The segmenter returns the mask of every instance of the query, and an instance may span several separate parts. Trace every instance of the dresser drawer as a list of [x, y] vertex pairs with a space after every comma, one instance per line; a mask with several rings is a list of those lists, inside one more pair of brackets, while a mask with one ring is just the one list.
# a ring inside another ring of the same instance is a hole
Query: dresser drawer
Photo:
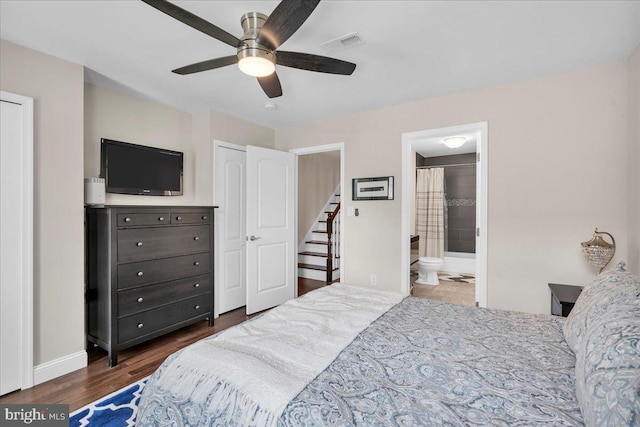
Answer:
[[211, 222], [210, 213], [206, 212], [194, 213], [185, 213], [173, 212], [171, 216], [171, 224], [207, 224]]
[[124, 343], [136, 339], [181, 322], [200, 316], [209, 312], [212, 316], [212, 297], [211, 292], [198, 296], [129, 316], [118, 319], [118, 343]]
[[120, 290], [144, 285], [200, 275], [211, 272], [210, 259], [210, 252], [204, 253], [147, 261], [118, 265], [117, 288]]
[[137, 213], [133, 214], [117, 214], [117, 220], [118, 228], [138, 226], [161, 225], [170, 223], [171, 216], [169, 212], [164, 213], [147, 213], [141, 214]]
[[209, 226], [199, 226], [126, 229], [118, 230], [118, 262], [128, 262], [153, 259], [183, 254], [206, 251], [210, 249], [211, 244]]
[[211, 292], [210, 280], [210, 276], [208, 274], [199, 276], [182, 279], [155, 285], [150, 285], [139, 288], [122, 291], [118, 293], [118, 316], [124, 316], [136, 313], [187, 298], [199, 295], [204, 293]]

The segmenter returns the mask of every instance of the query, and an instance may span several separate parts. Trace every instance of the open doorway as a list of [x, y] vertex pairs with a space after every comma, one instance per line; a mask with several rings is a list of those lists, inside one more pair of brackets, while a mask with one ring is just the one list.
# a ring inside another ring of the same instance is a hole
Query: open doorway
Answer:
[[417, 296], [468, 305], [487, 306], [486, 262], [487, 258], [486, 220], [487, 208], [487, 166], [486, 157], [487, 123], [474, 124], [403, 134], [403, 204], [402, 208], [403, 250], [403, 288]]
[[292, 150], [297, 156], [297, 224], [298, 262], [298, 290], [307, 291], [340, 281], [343, 274], [343, 227], [341, 203], [342, 198], [344, 162], [343, 144], [332, 144], [328, 145]]

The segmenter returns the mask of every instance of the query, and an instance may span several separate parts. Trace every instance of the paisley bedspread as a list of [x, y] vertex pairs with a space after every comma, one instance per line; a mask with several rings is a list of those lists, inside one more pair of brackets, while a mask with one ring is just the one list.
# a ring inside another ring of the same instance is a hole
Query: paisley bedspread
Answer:
[[[276, 422], [280, 426], [581, 426], [583, 422], [575, 391], [575, 356], [566, 343], [562, 333], [563, 318], [475, 308], [410, 297], [397, 304], [367, 327], [345, 349], [287, 405]], [[163, 407], [148, 408], [145, 416], [138, 419], [144, 425], [202, 425], [204, 408], [167, 401]], [[205, 425], [239, 425], [245, 422], [228, 422], [239, 409], [232, 403], [224, 408], [227, 415], [206, 417]], [[250, 425], [261, 425], [257, 419]]]
[[575, 392], [575, 356], [566, 344], [561, 330], [563, 319], [547, 316], [473, 308], [430, 300], [408, 298], [390, 310], [365, 330], [317, 377], [288, 405], [279, 421], [280, 426], [579, 426], [583, 423]]

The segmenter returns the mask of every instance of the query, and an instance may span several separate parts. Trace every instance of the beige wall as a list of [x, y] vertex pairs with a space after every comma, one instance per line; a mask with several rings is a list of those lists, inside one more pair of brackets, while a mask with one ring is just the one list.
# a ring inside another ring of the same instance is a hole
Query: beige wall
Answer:
[[304, 240], [305, 236], [312, 226], [336, 188], [340, 183], [340, 151], [327, 152], [302, 155], [298, 157], [298, 241], [299, 244]]
[[628, 101], [629, 121], [629, 125], [628, 129], [629, 135], [628, 158], [628, 236], [628, 262], [629, 270], [636, 274], [640, 274], [640, 46], [638, 46], [629, 59], [628, 64], [628, 71], [629, 97]]
[[85, 153], [84, 158], [84, 177], [97, 177], [100, 173], [100, 139], [105, 138], [137, 144], [169, 149], [184, 152], [184, 187], [183, 196], [167, 197], [142, 196], [106, 193], [106, 204], [155, 204], [190, 205], [195, 203], [195, 160], [192, 148], [192, 118], [191, 114], [163, 105], [85, 83], [84, 134]]
[[400, 248], [409, 236], [401, 236], [401, 137], [403, 133], [485, 121], [489, 123], [488, 161], [489, 167], [488, 306], [549, 314], [549, 282], [585, 285], [595, 274], [594, 268], [587, 264], [580, 252], [579, 243], [589, 239], [595, 227], [611, 232], [617, 238], [619, 250], [614, 263], [627, 257], [627, 63], [622, 62], [421, 101], [321, 122], [276, 129], [276, 148], [283, 150], [345, 141], [346, 183], [355, 177], [396, 176], [395, 201], [352, 202], [350, 188], [345, 191], [346, 206], [359, 207], [360, 217], [346, 217], [345, 251], [346, 256], [344, 280], [351, 283], [369, 284], [369, 274], [376, 274], [379, 288], [399, 290], [401, 271]]
[[217, 140], [244, 146], [250, 145], [268, 148], [274, 148], [274, 130], [254, 123], [213, 110], [193, 114], [194, 141], [194, 151], [196, 158], [196, 199], [199, 204], [213, 204], [213, 181], [214, 177], [213, 168], [214, 162], [213, 141]]
[[83, 162], [83, 67], [75, 64], [4, 41], [0, 41], [0, 90], [34, 98], [34, 337], [34, 364], [37, 365], [84, 350], [84, 295]]
[[113, 194], [106, 194], [106, 204], [212, 205], [213, 155], [212, 148], [214, 139], [245, 145], [255, 145], [273, 148], [274, 130], [212, 110], [208, 110], [192, 114], [163, 105], [86, 83], [85, 88], [85, 176], [100, 176], [100, 138], [106, 138], [138, 144], [164, 148], [184, 152], [184, 189], [183, 196], [167, 197], [159, 197]]

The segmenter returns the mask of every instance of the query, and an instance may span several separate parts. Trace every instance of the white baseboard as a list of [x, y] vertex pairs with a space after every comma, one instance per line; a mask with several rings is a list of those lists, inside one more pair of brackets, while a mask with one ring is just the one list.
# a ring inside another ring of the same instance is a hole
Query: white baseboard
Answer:
[[34, 385], [37, 385], [87, 366], [88, 360], [86, 351], [80, 351], [75, 353], [64, 356], [38, 365], [34, 367]]

